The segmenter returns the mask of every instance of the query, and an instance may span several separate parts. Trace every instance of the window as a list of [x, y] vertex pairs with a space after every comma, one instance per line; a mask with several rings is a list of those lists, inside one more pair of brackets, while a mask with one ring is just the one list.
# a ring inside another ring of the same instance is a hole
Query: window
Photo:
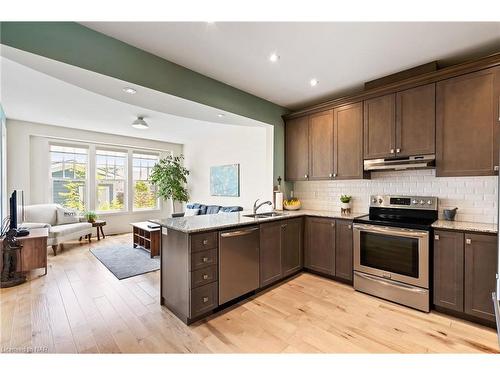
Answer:
[[51, 168], [52, 202], [60, 204], [66, 207], [82, 211], [86, 208], [87, 171], [88, 165], [88, 150], [85, 148], [51, 145], [50, 150]]
[[126, 180], [127, 152], [104, 150], [96, 149], [96, 210], [101, 212], [106, 211], [126, 211], [126, 204], [127, 178]]
[[158, 199], [155, 193], [154, 186], [150, 183], [149, 179], [153, 166], [157, 163], [159, 159], [158, 155], [133, 152], [133, 179], [134, 191], [133, 208], [134, 210], [149, 209], [154, 209], [158, 208]]

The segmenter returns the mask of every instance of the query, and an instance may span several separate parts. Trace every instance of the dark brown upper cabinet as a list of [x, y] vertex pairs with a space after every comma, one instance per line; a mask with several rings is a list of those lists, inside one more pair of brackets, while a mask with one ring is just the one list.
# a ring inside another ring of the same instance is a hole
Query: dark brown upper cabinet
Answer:
[[495, 291], [497, 264], [498, 255], [497, 248], [497, 236], [493, 235], [475, 234], [465, 233], [465, 313], [487, 320], [495, 321], [494, 309], [492, 301], [492, 292]]
[[463, 313], [464, 305], [464, 233], [460, 232], [446, 231], [441, 231], [435, 230], [434, 236], [434, 305]]
[[353, 281], [353, 242], [352, 221], [348, 220], [336, 220], [336, 233], [335, 256], [335, 276], [349, 281]]
[[309, 173], [309, 116], [295, 118], [287, 121], [285, 127], [285, 179], [289, 181], [294, 181], [307, 180]]
[[389, 94], [364, 101], [364, 159], [385, 158], [395, 156], [395, 123], [396, 119], [395, 104], [395, 94]]
[[335, 275], [335, 220], [333, 219], [310, 217], [306, 217], [306, 236], [305, 259], [305, 267], [311, 270], [330, 275]]
[[495, 175], [498, 168], [498, 138], [500, 95], [500, 79], [499, 68], [497, 67], [455, 77], [437, 83], [436, 98], [436, 176], [466, 176]]
[[435, 115], [436, 111], [435, 102], [435, 83], [430, 84], [413, 88], [396, 93], [396, 127], [395, 154], [398, 156], [405, 156], [435, 154]]
[[333, 132], [334, 134], [333, 123], [333, 111], [331, 110], [326, 111], [310, 115], [309, 120], [309, 170], [310, 172], [309, 179], [319, 180], [332, 178], [334, 171], [333, 161], [334, 157], [333, 153], [334, 145]]
[[357, 103], [338, 107], [333, 109], [334, 137], [333, 135], [334, 143], [333, 149], [334, 155], [333, 160], [334, 164], [333, 173], [333, 178], [338, 179], [358, 179], [364, 177], [363, 168], [363, 105], [361, 101]]
[[367, 100], [364, 103], [364, 158], [367, 159], [430, 154], [435, 154], [435, 83], [416, 87], [399, 92]]

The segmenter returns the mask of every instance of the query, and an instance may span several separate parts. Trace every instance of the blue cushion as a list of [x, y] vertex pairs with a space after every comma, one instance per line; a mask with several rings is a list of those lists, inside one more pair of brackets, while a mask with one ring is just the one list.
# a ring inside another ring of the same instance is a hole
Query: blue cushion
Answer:
[[209, 205], [206, 210], [206, 214], [217, 214], [219, 211], [221, 207], [222, 206], [214, 205]]
[[226, 207], [222, 207], [219, 209], [223, 212], [238, 212], [243, 210], [243, 208], [239, 206], [230, 206]]

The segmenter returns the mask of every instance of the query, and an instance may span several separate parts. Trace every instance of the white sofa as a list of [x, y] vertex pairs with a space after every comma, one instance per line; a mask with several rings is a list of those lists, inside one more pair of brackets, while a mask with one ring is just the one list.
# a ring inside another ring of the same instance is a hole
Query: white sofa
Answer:
[[55, 204], [39, 204], [37, 205], [30, 205], [25, 207], [25, 220], [22, 225], [23, 227], [32, 228], [36, 228], [45, 227], [49, 229], [48, 245], [52, 247], [55, 256], [57, 254], [57, 250], [59, 245], [66, 241], [75, 240], [88, 235], [90, 240], [92, 229], [92, 224], [80, 219], [78, 222], [66, 224], [58, 224], [57, 212], [57, 208], [63, 208], [59, 205]]

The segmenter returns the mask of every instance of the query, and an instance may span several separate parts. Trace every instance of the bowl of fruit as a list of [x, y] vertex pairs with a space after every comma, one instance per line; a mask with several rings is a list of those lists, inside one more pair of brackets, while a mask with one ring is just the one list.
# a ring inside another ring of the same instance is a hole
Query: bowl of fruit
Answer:
[[290, 198], [292, 199], [284, 200], [283, 202], [283, 206], [285, 210], [297, 210], [301, 208], [301, 203], [299, 199], [297, 198]]

